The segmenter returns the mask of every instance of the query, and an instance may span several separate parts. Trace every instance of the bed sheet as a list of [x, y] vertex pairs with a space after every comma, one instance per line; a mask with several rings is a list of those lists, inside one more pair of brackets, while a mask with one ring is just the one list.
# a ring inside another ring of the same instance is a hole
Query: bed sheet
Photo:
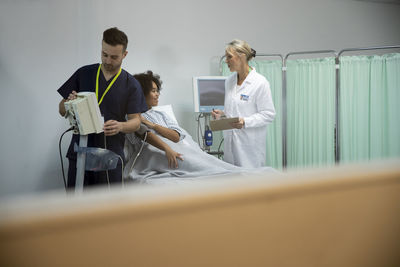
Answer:
[[149, 144], [145, 144], [142, 151], [136, 161], [132, 169], [133, 162], [140, 148], [139, 145], [132, 145], [127, 139], [125, 142], [126, 166], [124, 172], [124, 176], [125, 180], [130, 181], [149, 184], [172, 183], [184, 183], [224, 176], [231, 174], [243, 174], [265, 172], [278, 173], [275, 169], [268, 167], [254, 169], [250, 169], [234, 166], [204, 152], [188, 133], [182, 129], [186, 137], [177, 144], [161, 136], [158, 136], [173, 149], [183, 155], [183, 161], [178, 160], [179, 167], [175, 169], [169, 168], [165, 152]]

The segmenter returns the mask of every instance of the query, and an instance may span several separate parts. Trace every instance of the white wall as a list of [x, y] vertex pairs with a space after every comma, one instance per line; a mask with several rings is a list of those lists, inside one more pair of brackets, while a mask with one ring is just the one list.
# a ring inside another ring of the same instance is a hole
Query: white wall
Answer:
[[[182, 126], [195, 136], [196, 130], [193, 110], [191, 76], [218, 74], [218, 62], [226, 43], [235, 38], [247, 40], [257, 52], [285, 54], [289, 52], [326, 49], [340, 50], [341, 48], [400, 44], [400, 4], [337, 0], [285, 0], [281, 1], [263, 0], [234, 1], [202, 0], [137, 1], [119, 0], [112, 1], [78, 0], [65, 1], [37, 0], [1, 0], [0, 5], [0, 51], [1, 125], [0, 197], [19, 194], [33, 193], [63, 187], [58, 149], [58, 141], [63, 131], [68, 128], [67, 121], [58, 115], [58, 103], [61, 99], [56, 90], [79, 66], [99, 62], [102, 32], [108, 27], [117, 26], [129, 36], [128, 55], [122, 66], [132, 74], [150, 69], [160, 74], [164, 83], [160, 104], [171, 103]], [[65, 153], [70, 137], [69, 132], [63, 139], [63, 153]]]

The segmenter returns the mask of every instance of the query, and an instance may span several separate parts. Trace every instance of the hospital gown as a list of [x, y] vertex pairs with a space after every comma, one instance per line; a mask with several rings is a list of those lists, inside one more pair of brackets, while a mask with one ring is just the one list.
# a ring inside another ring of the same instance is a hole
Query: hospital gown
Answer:
[[[183, 161], [178, 159], [179, 168], [173, 169], [168, 167], [168, 161], [165, 155], [165, 152], [145, 142], [144, 146], [135, 163], [134, 161], [143, 143], [144, 142], [133, 133], [126, 135], [125, 146], [126, 165], [124, 173], [124, 179], [144, 183], [180, 182], [203, 178], [210, 178], [214, 176], [235, 173], [262, 171], [269, 171], [274, 172], [274, 168], [266, 167], [255, 169], [248, 169], [232, 165], [204, 152], [188, 133], [176, 123], [164, 112], [151, 109], [141, 115], [151, 122], [156, 123], [162, 126], [176, 130], [180, 135], [181, 140], [175, 143], [159, 135], [157, 135], [175, 151], [183, 155]], [[157, 134], [153, 129], [151, 131]]]

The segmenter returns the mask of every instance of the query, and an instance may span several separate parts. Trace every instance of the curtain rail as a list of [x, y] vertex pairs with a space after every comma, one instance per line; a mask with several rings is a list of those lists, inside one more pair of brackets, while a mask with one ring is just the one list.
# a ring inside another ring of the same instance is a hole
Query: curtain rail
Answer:
[[[336, 68], [335, 77], [336, 88], [335, 101], [335, 162], [337, 165], [340, 161], [340, 132], [339, 134], [340, 127], [339, 108], [340, 102], [339, 103], [340, 92], [340, 74], [339, 69], [340, 57], [343, 53], [347, 52], [364, 51], [369, 50], [392, 49], [399, 49], [400, 45], [390, 45], [388, 46], [376, 46], [372, 47], [352, 48], [343, 49], [338, 52], [334, 50], [318, 50], [312, 51], [290, 52], [284, 57], [280, 54], [267, 54], [261, 53], [256, 56], [265, 56], [270, 57], [277, 56], [281, 58], [282, 62], [282, 142], [283, 168], [285, 169], [287, 166], [287, 145], [286, 141], [287, 131], [286, 127], [287, 119], [286, 94], [286, 65], [287, 59], [291, 56], [295, 55], [318, 54], [327, 54], [332, 53], [335, 57]], [[222, 75], [222, 62], [225, 56], [222, 56], [220, 60], [220, 72]]]
[[393, 49], [400, 48], [400, 45], [391, 45], [389, 46], [380, 46], [372, 47], [356, 48], [352, 48], [342, 49], [338, 54], [339, 58], [344, 52], [359, 51], [374, 50], [389, 49]]
[[287, 60], [289, 56], [296, 55], [314, 54], [327, 54], [331, 53], [335, 55], [336, 58], [337, 54], [336, 51], [332, 50], [316, 50], [314, 51], [308, 51], [296, 52], [292, 52], [288, 53], [285, 57], [285, 61]]

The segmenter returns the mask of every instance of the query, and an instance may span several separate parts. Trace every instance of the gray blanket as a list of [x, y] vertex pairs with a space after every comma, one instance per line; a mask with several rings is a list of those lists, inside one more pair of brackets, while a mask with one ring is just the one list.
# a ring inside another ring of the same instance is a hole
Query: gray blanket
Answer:
[[159, 137], [171, 147], [175, 151], [183, 155], [183, 161], [178, 160], [179, 167], [175, 169], [168, 168], [168, 161], [165, 155], [165, 152], [147, 143], [146, 142], [133, 167], [131, 167], [140, 148], [140, 144], [133, 144], [126, 140], [125, 145], [126, 164], [124, 172], [124, 179], [141, 183], [179, 183], [208, 178], [235, 173], [251, 173], [264, 171], [271, 172], [277, 172], [272, 168], [266, 167], [255, 169], [248, 169], [235, 166], [225, 162], [201, 150], [197, 143], [193, 141], [192, 137], [185, 131], [186, 138], [177, 143], [173, 142], [160, 136]]

